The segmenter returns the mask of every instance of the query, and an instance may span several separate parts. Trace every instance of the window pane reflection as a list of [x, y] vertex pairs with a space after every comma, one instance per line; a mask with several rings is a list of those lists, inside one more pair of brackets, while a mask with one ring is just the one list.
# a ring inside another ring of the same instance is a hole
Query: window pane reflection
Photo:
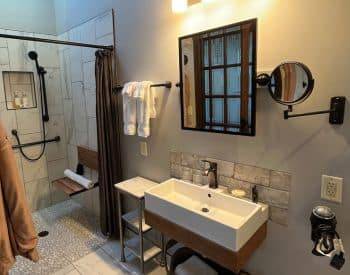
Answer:
[[224, 121], [224, 100], [222, 99], [212, 99], [213, 109], [213, 114], [212, 119], [213, 123], [223, 123]]
[[212, 71], [212, 94], [215, 95], [220, 95], [224, 94], [224, 69], [215, 69], [213, 70]]
[[230, 95], [239, 95], [241, 90], [241, 67], [232, 67], [227, 69], [227, 94]]
[[211, 64], [212, 66], [219, 65], [223, 65], [224, 63], [224, 39], [222, 38], [219, 38], [211, 40]]

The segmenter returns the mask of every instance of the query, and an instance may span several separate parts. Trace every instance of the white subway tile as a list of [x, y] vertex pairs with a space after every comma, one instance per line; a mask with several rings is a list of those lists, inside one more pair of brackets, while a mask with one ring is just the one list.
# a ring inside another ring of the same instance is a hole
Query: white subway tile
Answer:
[[84, 89], [92, 90], [96, 90], [95, 70], [95, 62], [87, 62], [83, 63], [84, 82]]
[[[44, 43], [36, 42], [35, 44], [35, 48], [38, 54], [38, 58], [40, 65], [46, 68], [59, 68], [60, 66], [59, 62], [58, 49], [58, 45], [49, 43]], [[35, 34], [34, 36], [36, 37], [48, 39], [57, 39], [57, 37], [55, 36], [49, 35]]]
[[61, 79], [61, 86], [62, 90], [63, 98], [68, 99], [72, 98], [72, 82], [71, 69], [70, 50], [71, 49], [67, 48], [61, 52], [60, 55], [60, 59]]
[[88, 120], [89, 124], [88, 135], [88, 147], [92, 150], [96, 151], [98, 150], [97, 133], [97, 125], [96, 118], [89, 118]]
[[0, 66], [5, 65], [9, 65], [9, 56], [8, 49], [6, 48], [0, 48]]
[[85, 95], [83, 91], [83, 87], [82, 83], [78, 82], [72, 84], [72, 91], [73, 103], [74, 109], [73, 107], [75, 129], [80, 131], [83, 132], [87, 132], [88, 130], [87, 121], [87, 117], [86, 104]]
[[61, 87], [60, 74], [60, 70], [58, 69], [48, 69], [47, 72], [46, 82], [47, 90], [47, 99], [49, 114], [52, 115], [59, 115], [63, 114], [63, 97]]
[[96, 94], [94, 93], [87, 93], [85, 94], [86, 98], [86, 104], [87, 114], [88, 118], [96, 118]]
[[82, 58], [82, 49], [79, 47], [71, 47], [69, 53], [70, 51], [70, 63], [71, 81], [74, 82], [82, 82], [83, 80]]
[[26, 109], [16, 110], [17, 123], [18, 129], [19, 134], [25, 134], [36, 133], [41, 132], [41, 121], [42, 121], [40, 112], [39, 112], [38, 108], [34, 108], [36, 109]]
[[67, 152], [66, 143], [65, 132], [64, 117], [63, 115], [56, 115], [50, 117], [50, 121], [47, 124], [47, 133], [46, 138], [49, 139], [56, 137], [56, 136], [60, 136], [61, 140], [57, 142], [50, 143], [46, 145], [46, 157], [48, 161], [51, 161], [61, 159], [66, 157], [66, 150]]

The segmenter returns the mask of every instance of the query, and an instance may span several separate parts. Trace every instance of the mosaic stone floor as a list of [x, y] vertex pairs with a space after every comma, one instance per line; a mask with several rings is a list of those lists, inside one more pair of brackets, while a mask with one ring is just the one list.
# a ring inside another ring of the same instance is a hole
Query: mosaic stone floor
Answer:
[[40, 262], [35, 264], [19, 256], [15, 265], [10, 273], [11, 275], [24, 274], [52, 274], [57, 271], [62, 269], [89, 254], [97, 250], [107, 242], [107, 238], [103, 236], [99, 229], [99, 222], [97, 218], [88, 213], [78, 204], [71, 200], [69, 200], [45, 209], [33, 213], [33, 218], [38, 232], [45, 230], [49, 231], [49, 236], [39, 239], [38, 249], [41, 256]]

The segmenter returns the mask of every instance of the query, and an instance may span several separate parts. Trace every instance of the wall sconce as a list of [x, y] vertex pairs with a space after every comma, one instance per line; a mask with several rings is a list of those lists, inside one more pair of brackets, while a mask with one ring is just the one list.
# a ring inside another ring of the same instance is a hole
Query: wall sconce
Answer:
[[214, 1], [215, 0], [172, 0], [172, 11], [175, 13], [181, 13], [185, 12], [188, 8], [190, 6], [201, 2], [204, 3], [210, 3]]
[[186, 11], [188, 7], [188, 0], [172, 0], [172, 11], [175, 13], [181, 13]]

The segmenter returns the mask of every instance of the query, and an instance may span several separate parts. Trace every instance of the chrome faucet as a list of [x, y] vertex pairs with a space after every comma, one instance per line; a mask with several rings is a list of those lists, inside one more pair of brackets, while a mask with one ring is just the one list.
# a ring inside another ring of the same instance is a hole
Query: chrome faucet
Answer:
[[203, 163], [207, 163], [209, 164], [209, 168], [207, 169], [205, 169], [204, 174], [206, 176], [208, 176], [209, 188], [213, 189], [217, 189], [218, 188], [217, 173], [217, 163], [205, 160], [202, 160]]

